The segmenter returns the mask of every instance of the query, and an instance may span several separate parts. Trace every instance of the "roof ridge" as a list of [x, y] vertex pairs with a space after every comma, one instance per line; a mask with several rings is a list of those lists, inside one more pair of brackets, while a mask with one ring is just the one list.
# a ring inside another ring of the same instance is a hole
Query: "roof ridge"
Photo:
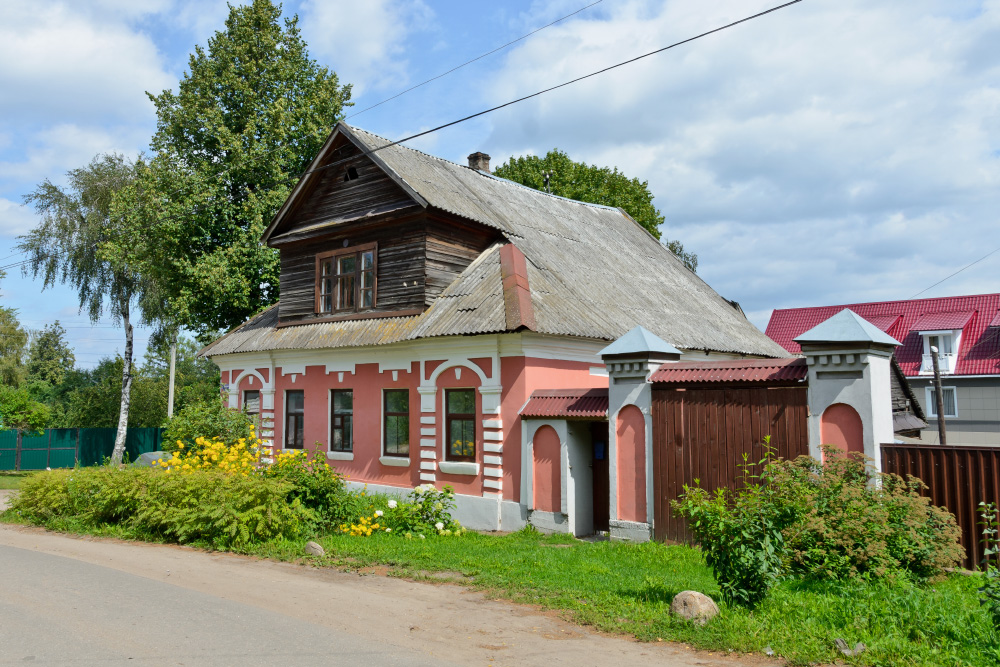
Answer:
[[560, 196], [500, 177], [492, 173], [481, 171], [444, 158], [427, 153], [400, 143], [395, 143], [391, 140], [361, 128], [353, 126], [342, 121], [340, 122], [352, 131], [362, 133], [379, 140], [387, 142], [387, 147], [400, 147], [457, 168], [465, 169], [482, 177], [491, 179], [512, 186], [525, 189], [537, 195], [541, 195], [575, 204], [608, 210], [618, 210], [618, 207], [611, 206], [582, 201]]

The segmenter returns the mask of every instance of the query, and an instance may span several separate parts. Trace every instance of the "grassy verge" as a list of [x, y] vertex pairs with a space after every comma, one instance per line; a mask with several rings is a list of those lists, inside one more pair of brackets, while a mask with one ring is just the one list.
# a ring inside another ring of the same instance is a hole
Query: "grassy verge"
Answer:
[[[768, 647], [794, 664], [829, 663], [839, 660], [858, 665], [916, 666], [993, 665], [1000, 663], [1000, 638], [976, 600], [979, 577], [951, 576], [945, 581], [920, 587], [906, 582], [869, 584], [862, 581], [818, 584], [789, 581], [780, 585], [757, 611], [723, 607], [722, 614], [703, 629], [670, 617], [668, 609], [674, 594], [690, 588], [718, 598], [718, 588], [698, 549], [658, 544], [582, 543], [567, 537], [546, 537], [521, 533], [507, 536], [471, 534], [458, 539], [403, 540], [396, 537], [354, 538], [336, 535], [319, 540], [328, 552], [319, 563], [355, 568], [375, 564], [388, 565], [395, 574], [420, 577], [425, 572], [454, 572], [491, 596], [567, 612], [570, 619], [611, 632], [632, 634], [644, 641], [682, 641], [701, 648], [724, 651], [761, 652]], [[272, 542], [253, 548], [254, 555], [292, 561], [301, 557], [300, 543]], [[833, 650], [835, 638], [864, 643], [869, 650], [849, 660]]]
[[14, 490], [19, 489], [22, 481], [29, 473], [0, 472], [0, 490]]

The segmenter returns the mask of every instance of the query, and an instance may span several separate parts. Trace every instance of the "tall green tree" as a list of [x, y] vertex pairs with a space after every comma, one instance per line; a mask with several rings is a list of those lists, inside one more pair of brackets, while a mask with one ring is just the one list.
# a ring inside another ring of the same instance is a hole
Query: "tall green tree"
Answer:
[[664, 223], [664, 217], [654, 205], [648, 182], [628, 177], [616, 168], [601, 167], [574, 161], [563, 151], [554, 148], [543, 157], [533, 156], [513, 157], [494, 171], [495, 175], [538, 190], [546, 190], [546, 174], [549, 174], [548, 189], [553, 194], [575, 200], [621, 208], [678, 257], [692, 271], [696, 271], [698, 260], [696, 254], [686, 251], [680, 241], [662, 239], [659, 227]]
[[0, 429], [13, 429], [19, 432], [35, 432], [43, 430], [48, 424], [51, 416], [48, 407], [32, 399], [27, 389], [0, 385]]
[[[18, 387], [24, 379], [24, 360], [28, 334], [21, 326], [18, 320], [16, 310], [0, 306], [0, 385], [11, 387]], [[0, 279], [5, 278], [5, 273], [0, 270]]]
[[53, 386], [61, 384], [69, 372], [73, 370], [75, 363], [75, 357], [66, 339], [66, 332], [58, 320], [33, 335], [29, 346], [28, 357], [26, 368], [28, 380], [45, 383]]
[[337, 75], [311, 59], [297, 25], [297, 17], [281, 20], [281, 8], [268, 0], [255, 0], [248, 6], [231, 6], [224, 28], [208, 40], [207, 49], [197, 45], [176, 93], [171, 90], [149, 96], [157, 108], [157, 130], [150, 143], [156, 155], [143, 170], [144, 184], [139, 195], [148, 199], [133, 209], [151, 217], [135, 221], [138, 226], [154, 230], [145, 259], [160, 275], [178, 323], [200, 334], [235, 326], [278, 298], [278, 264], [276, 252], [259, 244], [260, 235], [285, 200], [295, 179], [315, 156], [350, 101], [351, 85], [340, 85]]
[[80, 307], [95, 323], [107, 313], [114, 322], [123, 325], [125, 341], [117, 434], [112, 457], [113, 463], [120, 463], [124, 452], [133, 374], [133, 320], [138, 318], [145, 323], [154, 323], [162, 314], [153, 281], [137, 267], [127, 261], [132, 248], [138, 246], [142, 240], [119, 213], [116, 199], [130, 187], [135, 177], [134, 165], [121, 155], [109, 154], [95, 157], [87, 167], [71, 170], [68, 174], [69, 188], [64, 190], [47, 179], [25, 198], [25, 202], [34, 206], [42, 221], [26, 235], [19, 237], [18, 249], [27, 254], [29, 261], [24, 270], [35, 277], [42, 276], [44, 289], [65, 282], [77, 291]]

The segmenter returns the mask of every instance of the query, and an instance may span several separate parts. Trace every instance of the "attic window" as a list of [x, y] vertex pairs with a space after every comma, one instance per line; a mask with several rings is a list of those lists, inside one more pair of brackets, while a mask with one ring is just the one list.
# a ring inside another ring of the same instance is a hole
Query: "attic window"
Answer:
[[316, 256], [315, 312], [325, 314], [357, 312], [374, 308], [376, 301], [376, 274], [377, 244], [371, 243], [321, 253]]
[[358, 179], [358, 173], [355, 167], [351, 166], [346, 171], [343, 180], [345, 182]]

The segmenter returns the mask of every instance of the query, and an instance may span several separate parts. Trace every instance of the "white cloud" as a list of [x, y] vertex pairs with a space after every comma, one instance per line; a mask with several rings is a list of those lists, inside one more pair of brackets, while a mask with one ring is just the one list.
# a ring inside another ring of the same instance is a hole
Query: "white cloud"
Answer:
[[[701, 258], [699, 272], [721, 293], [741, 301], [748, 312], [768, 312], [773, 307], [908, 297], [1000, 244], [995, 215], [1000, 199], [1000, 2], [848, 0], [803, 3], [499, 112], [488, 145], [494, 157], [545, 152], [556, 145], [578, 160], [613, 166], [648, 181], [667, 220], [664, 236], [680, 239]], [[663, 46], [767, 8], [774, 3], [737, 1], [656, 3], [634, 0], [605, 6], [606, 16], [576, 19], [549, 29], [514, 50], [482, 91], [491, 103], [503, 102]], [[986, 262], [930, 293], [1000, 291], [1000, 261]]]
[[77, 123], [85, 120], [134, 119], [138, 115], [152, 117], [152, 107], [144, 95], [145, 90], [156, 91], [170, 86], [174, 78], [166, 73], [158, 50], [149, 36], [131, 27], [128, 22], [135, 14], [99, 13], [92, 6], [89, 11], [79, 11], [76, 4], [53, 2], [15, 2], [0, 4], [0, 88], [5, 92], [0, 98], [0, 112], [7, 121], [42, 123], [72, 119]]
[[434, 13], [422, 0], [369, 0], [362, 2], [350, 0], [308, 0], [300, 6], [300, 26], [313, 56], [336, 71], [342, 83], [352, 83], [355, 88], [355, 98], [367, 90], [386, 90], [406, 84], [408, 78], [408, 58], [405, 41], [414, 32], [429, 29]]
[[[0, 238], [12, 238], [27, 233], [36, 223], [36, 216], [32, 210], [16, 202], [0, 197]], [[17, 261], [17, 258], [10, 258], [6, 261], [0, 262], [0, 264]]]

